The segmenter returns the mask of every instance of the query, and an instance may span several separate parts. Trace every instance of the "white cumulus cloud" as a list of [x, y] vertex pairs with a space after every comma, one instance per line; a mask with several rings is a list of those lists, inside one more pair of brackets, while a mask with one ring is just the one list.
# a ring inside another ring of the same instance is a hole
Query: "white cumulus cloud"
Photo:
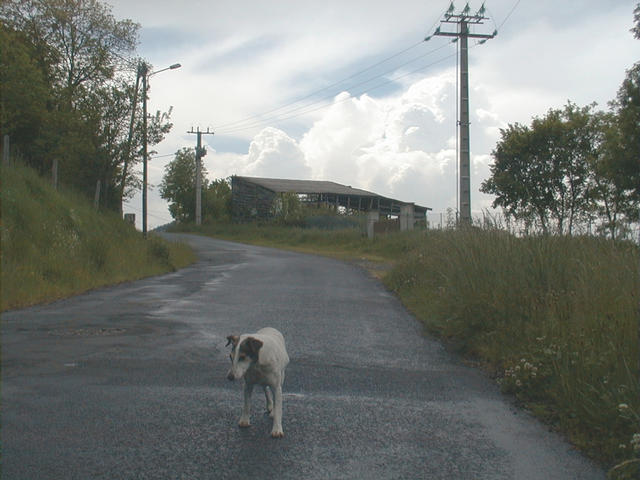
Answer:
[[306, 162], [305, 156], [296, 141], [279, 129], [270, 127], [263, 129], [251, 142], [245, 160], [245, 165], [241, 173], [254, 176], [266, 176], [288, 178], [309, 178], [311, 171]]
[[[401, 94], [386, 98], [374, 99], [367, 95], [352, 97], [347, 91], [338, 95], [332, 104], [297, 141], [281, 130], [270, 127], [263, 129], [252, 139], [247, 154], [218, 154], [212, 159], [213, 165], [226, 165], [221, 169], [209, 168], [217, 177], [233, 174], [301, 179], [329, 180], [374, 191], [383, 195], [432, 207], [435, 212], [443, 212], [456, 206], [455, 93], [455, 77], [451, 71], [438, 76], [424, 79], [409, 85]], [[480, 183], [488, 174], [489, 155], [484, 152], [473, 157], [473, 171], [476, 193]], [[477, 108], [476, 119], [479, 128], [493, 128], [498, 120], [485, 104]], [[489, 206], [491, 199], [477, 192], [474, 198], [474, 210], [478, 211]]]

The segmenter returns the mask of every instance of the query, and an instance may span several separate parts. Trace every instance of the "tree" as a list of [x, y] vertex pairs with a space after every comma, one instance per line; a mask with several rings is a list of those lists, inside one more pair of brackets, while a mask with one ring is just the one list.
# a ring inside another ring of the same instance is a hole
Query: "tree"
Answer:
[[614, 240], [627, 235], [629, 220], [629, 206], [633, 204], [633, 200], [629, 190], [626, 186], [628, 179], [626, 174], [618, 166], [622, 141], [617, 116], [612, 112], [599, 112], [595, 119], [600, 137], [599, 147], [596, 153], [590, 160], [590, 194], [591, 210], [599, 220], [596, 230], [602, 234], [607, 234]]
[[[601, 144], [601, 132], [597, 114], [594, 110], [595, 104], [580, 108], [570, 102], [560, 114], [562, 125], [563, 146], [562, 151], [563, 156], [559, 174], [563, 176], [563, 183], [559, 185], [559, 189], [562, 193], [559, 199], [563, 209], [557, 216], [560, 233], [572, 234], [576, 225], [585, 223], [589, 218], [591, 213], [590, 170], [592, 159], [596, 156]], [[567, 218], [567, 224], [563, 222], [562, 217]]]
[[491, 168], [491, 177], [482, 184], [481, 191], [496, 195], [493, 206], [503, 208], [508, 216], [525, 223], [527, 228], [536, 227], [547, 233], [553, 232], [572, 234], [576, 224], [588, 215], [589, 195], [588, 173], [589, 161], [597, 148], [593, 128], [591, 113], [593, 106], [581, 108], [569, 102], [562, 111], [551, 109], [543, 118], [534, 118], [530, 127], [516, 124], [501, 130], [501, 139], [492, 154], [495, 161]]
[[[576, 225], [598, 219], [597, 231], [608, 234], [614, 240], [625, 235], [630, 223], [637, 220], [640, 201], [640, 61], [629, 70], [608, 113], [594, 111], [594, 105], [580, 108], [570, 102], [561, 110], [551, 110], [543, 117], [534, 119], [530, 127], [516, 124], [501, 130], [501, 138], [492, 154], [495, 161], [491, 168], [491, 176], [481, 185], [481, 191], [496, 195], [493, 206], [502, 207], [507, 217], [523, 222], [526, 228], [536, 227], [547, 233], [554, 229], [557, 233], [573, 233]], [[635, 37], [640, 40], [640, 2], [634, 9], [634, 26], [631, 30]]]
[[590, 227], [593, 220], [597, 220], [596, 230], [616, 240], [627, 233], [629, 223], [637, 218], [640, 167], [638, 154], [640, 119], [640, 109], [636, 106], [637, 91], [632, 91], [638, 83], [637, 73], [633, 69], [634, 80], [627, 79], [619, 94], [615, 109], [608, 113], [596, 111], [594, 105], [580, 108], [570, 102], [561, 110], [550, 109], [543, 118], [534, 118], [530, 126], [515, 124], [501, 131], [501, 138], [492, 154], [495, 161], [491, 168], [491, 176], [480, 186], [483, 192], [496, 195], [493, 206], [502, 208], [507, 216], [525, 224], [525, 229], [538, 228], [544, 233], [573, 234], [579, 226], [583, 231]]
[[128, 64], [127, 55], [134, 51], [138, 41], [138, 32], [140, 25], [128, 20], [116, 20], [111, 13], [111, 7], [96, 0], [4, 0], [0, 13], [5, 22], [18, 31], [24, 32], [33, 42], [39, 63], [48, 73], [63, 103], [70, 108], [75, 107], [78, 100], [83, 97], [85, 92], [114, 78], [116, 68]]
[[[505, 211], [506, 216], [525, 223], [527, 229], [537, 220], [539, 226], [546, 234], [548, 230], [547, 202], [544, 193], [538, 189], [542, 186], [542, 182], [534, 182], [531, 177], [540, 177], [542, 173], [535, 159], [533, 143], [533, 133], [529, 127], [517, 123], [500, 130], [501, 139], [492, 153], [494, 160], [491, 170], [491, 176], [481, 186], [480, 190], [486, 193], [497, 195], [492, 207], [500, 207]], [[538, 171], [534, 171], [537, 165]]]
[[50, 87], [44, 74], [33, 57], [33, 50], [22, 33], [7, 28], [4, 24], [0, 23], [0, 45], [2, 45], [2, 65], [0, 69], [0, 131], [11, 138], [11, 145], [20, 149], [23, 157], [28, 161], [38, 156], [37, 149], [32, 139], [39, 137], [45, 129], [49, 115], [47, 108], [50, 98]]
[[[640, 61], [626, 72], [625, 78], [617, 93], [616, 98], [609, 104], [611, 112], [604, 144], [605, 157], [602, 161], [601, 177], [612, 186], [620, 206], [618, 211], [620, 215], [626, 217], [626, 223], [638, 220], [638, 209], [640, 205]], [[631, 30], [636, 39], [640, 40], [640, 2], [634, 10], [634, 26]], [[609, 220], [615, 229], [616, 219], [615, 217]], [[612, 229], [611, 236], [616, 238]]]
[[303, 223], [303, 207], [298, 195], [293, 192], [286, 192], [284, 193], [279, 193], [275, 198], [271, 209], [271, 213], [276, 222], [285, 225], [294, 226], [298, 226]]
[[615, 114], [619, 131], [618, 144], [618, 153], [616, 157], [616, 165], [626, 180], [625, 184], [626, 188], [632, 191], [636, 202], [640, 202], [640, 62], [629, 69], [625, 78], [617, 93], [616, 99], [610, 105]]
[[209, 183], [203, 190], [202, 209], [203, 207], [203, 223], [211, 223], [214, 221], [230, 221], [231, 211], [231, 187], [228, 181], [223, 179], [218, 179]]
[[[174, 160], [167, 164], [160, 188], [161, 197], [169, 202], [169, 210], [171, 215], [177, 222], [182, 223], [193, 222], [195, 219], [195, 183], [196, 175], [195, 150], [188, 148], [184, 148], [177, 152]], [[203, 180], [206, 174], [206, 170], [203, 165], [202, 170]]]
[[[195, 183], [196, 177], [195, 150], [187, 147], [177, 152], [175, 158], [165, 168], [165, 173], [160, 188], [161, 197], [170, 202], [169, 210], [174, 220], [180, 223], [195, 222]], [[231, 188], [228, 181], [220, 179], [209, 182], [206, 178], [206, 168], [202, 165], [202, 183], [201, 187], [203, 222], [208, 223], [217, 220], [228, 220], [230, 216]]]
[[[40, 146], [41, 152], [30, 159], [32, 163], [39, 163], [40, 170], [47, 169], [53, 158], [60, 158], [61, 179], [80, 191], [92, 190], [95, 186], [96, 177], [90, 173], [101, 154], [102, 143], [101, 120], [95, 101], [108, 90], [108, 85], [117, 83], [116, 69], [126, 65], [126, 56], [136, 48], [139, 25], [128, 20], [118, 21], [113, 18], [109, 7], [95, 0], [5, 0], [0, 5], [0, 18], [8, 29], [21, 33], [29, 50], [33, 63], [37, 66], [47, 85], [48, 91], [47, 105], [48, 123], [41, 136], [32, 131], [31, 142]], [[25, 82], [27, 78], [17, 77], [16, 81]], [[87, 158], [91, 159], [88, 165], [84, 163]], [[80, 183], [90, 178], [88, 183]]]
[[[98, 180], [102, 185], [101, 204], [113, 210], [121, 209], [122, 200], [139, 186], [138, 174], [132, 167], [141, 159], [142, 119], [131, 114], [140, 108], [143, 99], [138, 94], [138, 85], [133, 86], [139, 60], [132, 58], [138, 39], [139, 25], [128, 20], [116, 20], [111, 13], [111, 8], [98, 0], [3, 0], [0, 4], [0, 14], [3, 50], [2, 87], [2, 130], [12, 136], [12, 143], [24, 153], [27, 162], [41, 171], [49, 170], [54, 158], [59, 159], [59, 176], [61, 182], [92, 197]], [[148, 124], [148, 146], [161, 141], [171, 128], [170, 112], [151, 115]]]

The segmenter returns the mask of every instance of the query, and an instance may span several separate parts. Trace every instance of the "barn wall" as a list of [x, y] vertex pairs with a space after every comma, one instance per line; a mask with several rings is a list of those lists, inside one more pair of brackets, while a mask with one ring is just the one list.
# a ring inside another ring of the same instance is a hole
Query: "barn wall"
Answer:
[[[412, 207], [414, 220], [423, 221], [426, 208], [376, 195], [369, 192], [359, 191], [330, 182], [295, 181], [291, 180], [263, 179], [257, 179], [253, 182], [251, 177], [232, 176], [232, 217], [234, 221], [250, 221], [259, 219], [264, 220], [274, 218], [274, 203], [279, 192], [297, 192], [303, 194], [303, 203], [347, 208], [348, 210], [369, 211], [376, 211], [382, 216], [401, 216], [401, 210], [408, 207]], [[335, 186], [336, 192], [327, 191], [327, 183]], [[313, 193], [314, 184], [318, 185], [320, 192]], [[356, 192], [352, 194], [337, 193], [344, 190]], [[407, 212], [407, 222], [411, 222], [411, 214]], [[261, 184], [260, 180], [269, 182]]]
[[248, 221], [258, 219], [266, 219], [272, 216], [272, 208], [276, 195], [274, 192], [263, 187], [243, 180], [235, 176], [232, 179], [232, 217], [234, 221]]

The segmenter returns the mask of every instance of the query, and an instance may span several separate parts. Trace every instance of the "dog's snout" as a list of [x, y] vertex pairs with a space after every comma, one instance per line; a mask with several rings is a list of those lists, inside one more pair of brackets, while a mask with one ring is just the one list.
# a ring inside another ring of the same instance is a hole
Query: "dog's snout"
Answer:
[[227, 379], [231, 381], [235, 380], [235, 378], [232, 372], [229, 372], [227, 376]]

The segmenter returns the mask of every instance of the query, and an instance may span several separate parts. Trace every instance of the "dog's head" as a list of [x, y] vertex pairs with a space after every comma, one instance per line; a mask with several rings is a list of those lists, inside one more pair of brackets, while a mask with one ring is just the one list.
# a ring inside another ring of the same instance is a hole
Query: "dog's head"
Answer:
[[226, 377], [230, 380], [236, 380], [242, 378], [253, 363], [257, 363], [260, 350], [264, 342], [252, 337], [246, 337], [241, 340], [239, 336], [235, 335], [231, 335], [227, 337], [227, 346], [232, 345], [232, 350], [230, 354], [230, 358], [232, 365]]

